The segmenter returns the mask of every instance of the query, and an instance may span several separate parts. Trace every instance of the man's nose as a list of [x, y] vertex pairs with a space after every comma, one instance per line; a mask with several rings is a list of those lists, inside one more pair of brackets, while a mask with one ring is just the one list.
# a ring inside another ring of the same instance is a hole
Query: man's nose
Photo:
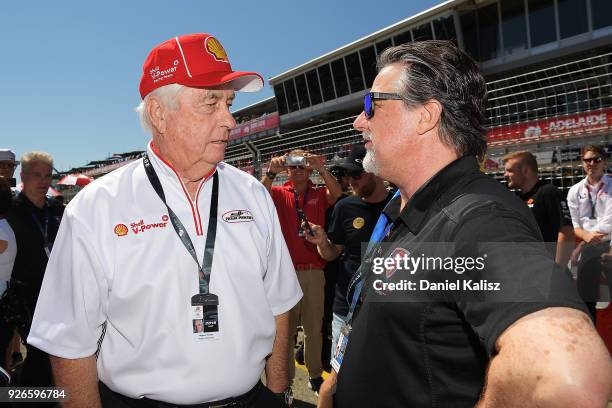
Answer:
[[358, 130], [363, 132], [368, 130], [368, 121], [365, 115], [365, 112], [362, 111], [357, 117], [354, 121], [353, 124], [354, 129]]

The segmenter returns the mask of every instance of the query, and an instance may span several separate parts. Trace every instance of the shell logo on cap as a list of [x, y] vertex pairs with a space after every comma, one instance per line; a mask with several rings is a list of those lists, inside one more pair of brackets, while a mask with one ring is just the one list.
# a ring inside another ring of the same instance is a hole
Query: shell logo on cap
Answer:
[[124, 224], [117, 224], [114, 229], [114, 233], [118, 236], [123, 236], [127, 235], [128, 231], [128, 227]]
[[211, 37], [206, 38], [205, 43], [205, 48], [215, 59], [217, 61], [229, 62], [228, 57], [223, 47], [219, 41], [215, 38], [211, 36]]

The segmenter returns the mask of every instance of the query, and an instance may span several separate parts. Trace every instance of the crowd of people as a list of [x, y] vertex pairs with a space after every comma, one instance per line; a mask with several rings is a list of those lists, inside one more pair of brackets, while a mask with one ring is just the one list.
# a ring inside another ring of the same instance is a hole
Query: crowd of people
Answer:
[[[144, 158], [121, 167], [82, 190], [66, 207], [47, 197], [54, 159], [45, 152], [26, 152], [18, 162], [12, 150], [0, 149], [0, 361], [15, 386], [61, 386], [70, 392], [66, 407], [291, 407], [297, 328], [303, 327], [308, 386], [318, 395], [318, 407], [551, 406], [603, 406], [612, 395], [611, 357], [594, 326], [602, 276], [612, 289], [612, 181], [607, 174], [607, 152], [599, 146], [585, 146], [581, 157], [586, 177], [570, 189], [567, 199], [553, 186], [539, 179], [537, 159], [529, 151], [514, 152], [503, 158], [508, 188], [482, 173], [479, 164], [486, 152], [485, 82], [473, 60], [447, 41], [423, 41], [389, 48], [379, 56], [379, 71], [354, 124], [365, 140], [352, 146], [347, 156], [326, 164], [325, 158], [301, 149], [273, 158], [261, 181], [223, 162], [230, 130], [237, 125], [230, 111], [236, 91], [255, 92], [264, 85], [260, 74], [233, 70], [222, 44], [210, 33], [178, 36], [154, 47], [143, 64], [138, 111], [142, 125], [152, 135]], [[480, 261], [483, 267], [460, 272], [440, 266], [410, 271], [399, 262], [408, 258]], [[23, 189], [14, 191], [14, 173], [19, 164]], [[310, 177], [316, 171], [325, 184], [316, 187]], [[274, 185], [278, 173], [287, 173], [287, 183]], [[443, 289], [423, 289], [423, 280]], [[577, 267], [576, 282], [567, 268]], [[12, 358], [23, 350], [25, 361]], [[472, 289], [472, 280], [485, 285]]]

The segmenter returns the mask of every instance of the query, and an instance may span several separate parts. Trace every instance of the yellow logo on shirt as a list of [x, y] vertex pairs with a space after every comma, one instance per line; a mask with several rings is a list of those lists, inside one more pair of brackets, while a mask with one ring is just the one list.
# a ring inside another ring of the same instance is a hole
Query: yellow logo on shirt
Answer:
[[365, 221], [364, 218], [360, 217], [356, 217], [353, 221], [353, 223], [352, 224], [355, 229], [360, 229], [365, 225]]

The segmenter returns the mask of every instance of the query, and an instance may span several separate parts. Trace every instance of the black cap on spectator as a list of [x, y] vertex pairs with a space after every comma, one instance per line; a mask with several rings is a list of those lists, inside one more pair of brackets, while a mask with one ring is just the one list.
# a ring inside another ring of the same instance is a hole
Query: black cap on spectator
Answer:
[[363, 166], [362, 162], [366, 154], [366, 149], [362, 143], [352, 145], [349, 155], [345, 158], [341, 160], [335, 165], [351, 172], [359, 171], [363, 171]]

